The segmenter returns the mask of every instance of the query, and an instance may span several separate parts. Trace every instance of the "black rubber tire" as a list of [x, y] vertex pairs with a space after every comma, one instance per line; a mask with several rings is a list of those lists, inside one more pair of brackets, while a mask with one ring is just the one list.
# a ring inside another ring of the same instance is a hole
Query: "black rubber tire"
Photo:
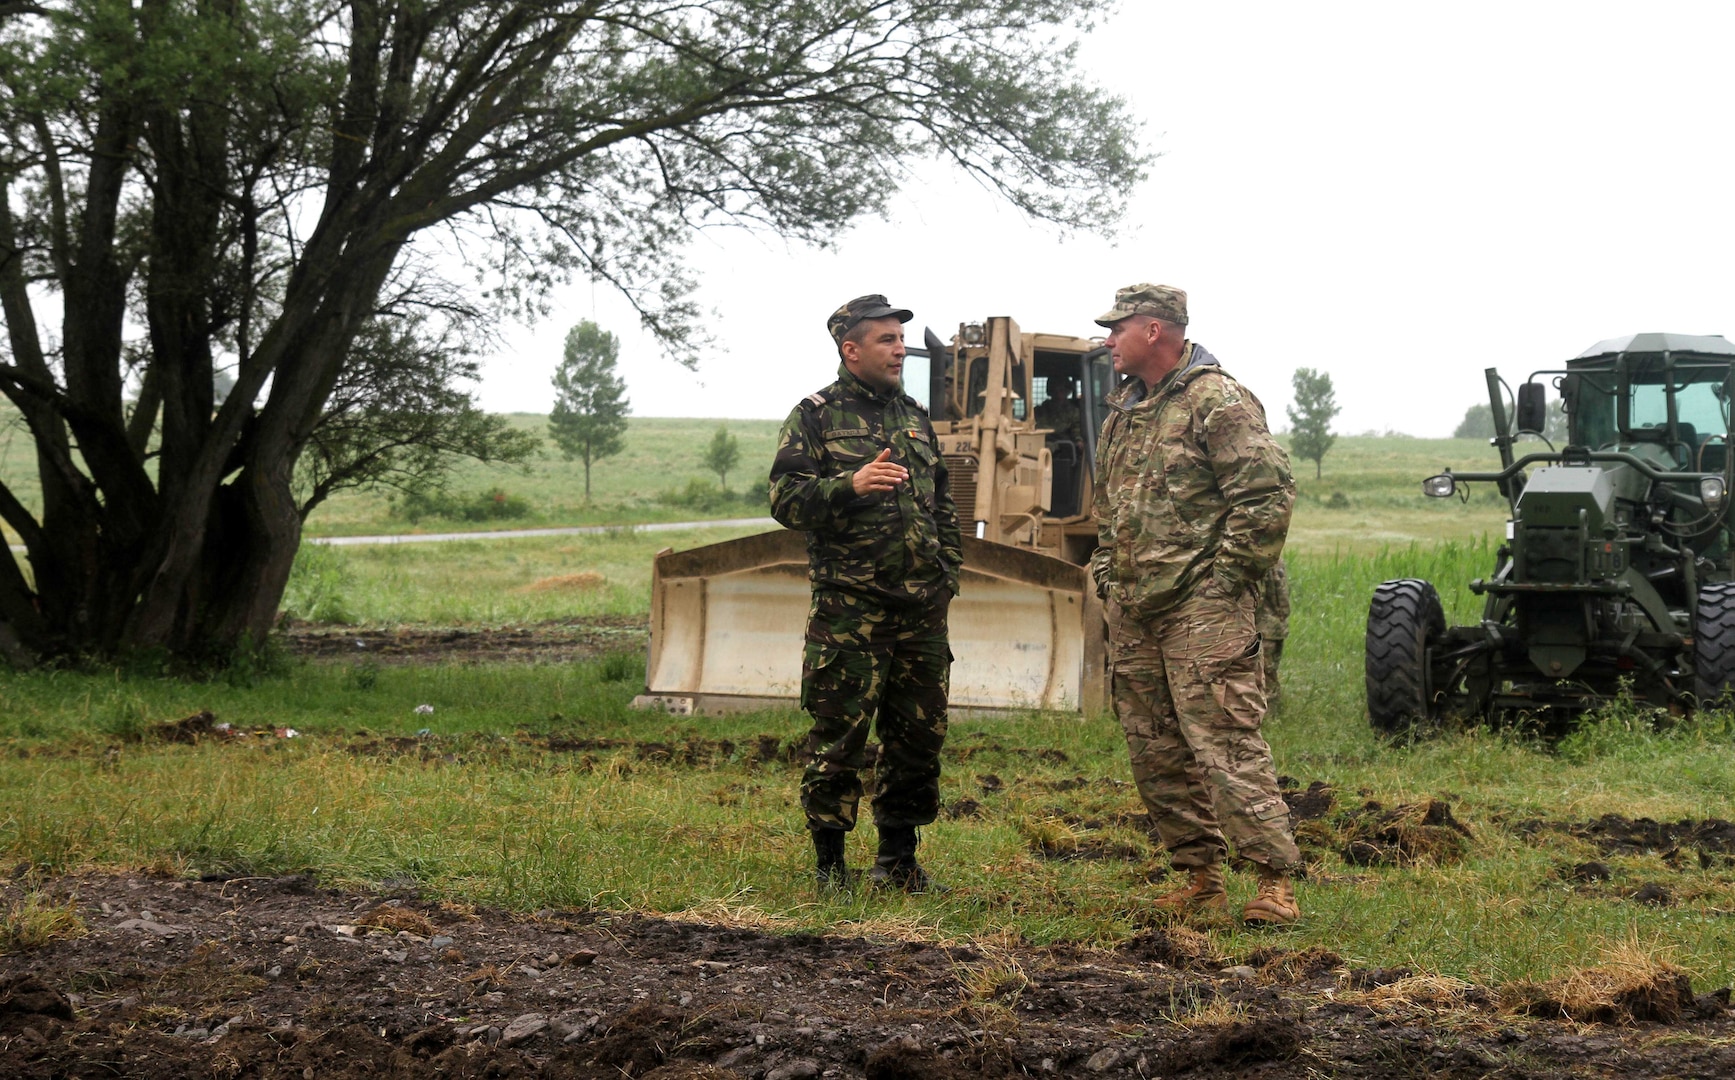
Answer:
[[1404, 734], [1420, 724], [1431, 724], [1437, 717], [1437, 708], [1431, 699], [1428, 670], [1428, 646], [1445, 631], [1445, 619], [1438, 593], [1428, 581], [1417, 579], [1401, 579], [1383, 582], [1375, 590], [1368, 614], [1365, 643], [1366, 700], [1370, 725], [1384, 734]]
[[1697, 616], [1694, 627], [1695, 698], [1697, 702], [1707, 706], [1714, 705], [1735, 687], [1735, 583], [1707, 583], [1699, 588]]

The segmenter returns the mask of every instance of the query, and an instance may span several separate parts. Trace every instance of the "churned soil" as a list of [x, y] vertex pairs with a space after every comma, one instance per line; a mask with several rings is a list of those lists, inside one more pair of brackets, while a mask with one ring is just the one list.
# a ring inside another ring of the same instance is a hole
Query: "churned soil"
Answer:
[[511, 913], [426, 902], [413, 894], [367, 895], [326, 890], [304, 876], [200, 881], [87, 875], [5, 883], [0, 903], [9, 908], [29, 889], [77, 908], [89, 933], [0, 958], [0, 1077], [189, 1077], [236, 1078], [551, 1077], [674, 1080], [802, 1080], [819, 1077], [919, 1080], [1017, 1076], [1190, 1077], [1723, 1077], [1735, 1075], [1735, 1026], [1724, 994], [1693, 997], [1677, 977], [1614, 997], [1599, 1022], [1563, 1019], [1548, 1006], [1501, 1007], [1498, 993], [1460, 984], [1448, 990], [1403, 971], [1350, 970], [1330, 951], [1286, 949], [1281, 934], [1245, 957], [1213, 956], [1208, 937], [1180, 928], [1147, 931], [1115, 950], [968, 947], [876, 938], [790, 934], [594, 911]]
[[329, 624], [292, 621], [284, 626], [281, 639], [292, 655], [321, 660], [400, 665], [423, 665], [449, 663], [559, 662], [587, 659], [617, 653], [642, 653], [648, 642], [648, 622], [643, 616], [590, 616], [503, 627], [454, 627], [404, 626], [387, 629], [346, 627]]

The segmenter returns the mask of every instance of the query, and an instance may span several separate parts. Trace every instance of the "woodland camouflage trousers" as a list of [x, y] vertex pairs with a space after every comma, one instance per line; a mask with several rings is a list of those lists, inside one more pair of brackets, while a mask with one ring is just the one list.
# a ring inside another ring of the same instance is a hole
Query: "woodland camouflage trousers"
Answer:
[[801, 783], [801, 802], [810, 828], [854, 829], [863, 788], [859, 773], [866, 767], [869, 730], [878, 735], [880, 749], [874, 773], [872, 808], [877, 827], [921, 826], [934, 822], [939, 806], [940, 753], [945, 740], [951, 656], [946, 637], [947, 602], [901, 610], [874, 607], [870, 612], [857, 600], [849, 607], [863, 618], [862, 632], [856, 634], [838, 620], [854, 618], [817, 598], [803, 658], [802, 704], [813, 720], [807, 743], [808, 763]]
[[1300, 863], [1285, 804], [1278, 790], [1270, 748], [1259, 731], [1266, 709], [1259, 638], [1254, 626], [1255, 595], [1251, 589], [1229, 600], [1207, 586], [1147, 624], [1116, 618], [1110, 623], [1114, 703], [1128, 743], [1135, 782], [1160, 837], [1177, 868], [1195, 868], [1223, 861], [1231, 842], [1239, 854], [1272, 870], [1286, 870]]

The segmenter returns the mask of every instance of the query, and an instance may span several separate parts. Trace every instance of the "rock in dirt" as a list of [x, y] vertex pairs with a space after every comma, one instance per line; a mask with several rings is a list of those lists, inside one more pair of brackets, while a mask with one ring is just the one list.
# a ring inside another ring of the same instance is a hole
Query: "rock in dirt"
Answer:
[[503, 1030], [500, 1041], [503, 1046], [515, 1046], [528, 1040], [548, 1028], [551, 1024], [546, 1017], [536, 1012], [517, 1017]]
[[1121, 1062], [1121, 1052], [1115, 1048], [1109, 1047], [1095, 1052], [1086, 1062], [1086, 1068], [1091, 1072], [1100, 1073], [1116, 1067]]
[[147, 919], [135, 918], [122, 921], [114, 926], [115, 930], [125, 930], [141, 932], [164, 938], [171, 938], [180, 933], [190, 931], [190, 927], [162, 923]]
[[818, 1063], [805, 1059], [799, 1059], [773, 1068], [765, 1074], [765, 1080], [812, 1080], [820, 1075], [822, 1071]]

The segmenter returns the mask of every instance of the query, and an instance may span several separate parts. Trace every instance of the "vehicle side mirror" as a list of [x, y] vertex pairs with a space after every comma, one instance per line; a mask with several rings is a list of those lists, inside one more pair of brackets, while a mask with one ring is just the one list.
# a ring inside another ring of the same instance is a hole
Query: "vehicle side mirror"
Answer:
[[1515, 426], [1519, 433], [1541, 433], [1546, 427], [1546, 389], [1543, 383], [1536, 382], [1528, 382], [1519, 386], [1517, 396]]

